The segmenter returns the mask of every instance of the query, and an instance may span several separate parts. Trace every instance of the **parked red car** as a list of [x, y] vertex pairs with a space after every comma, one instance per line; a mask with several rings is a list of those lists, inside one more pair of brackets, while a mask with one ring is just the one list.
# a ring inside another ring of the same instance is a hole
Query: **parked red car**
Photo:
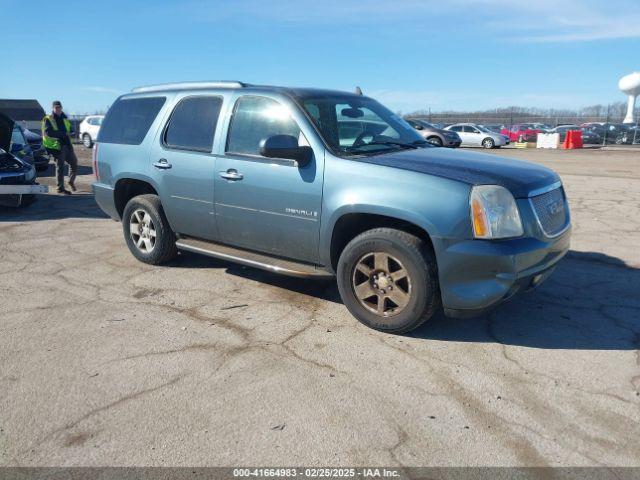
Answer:
[[515, 124], [509, 129], [505, 128], [501, 130], [501, 134], [508, 136], [511, 142], [528, 142], [537, 141], [537, 133], [543, 133], [544, 131], [538, 128], [531, 124]]

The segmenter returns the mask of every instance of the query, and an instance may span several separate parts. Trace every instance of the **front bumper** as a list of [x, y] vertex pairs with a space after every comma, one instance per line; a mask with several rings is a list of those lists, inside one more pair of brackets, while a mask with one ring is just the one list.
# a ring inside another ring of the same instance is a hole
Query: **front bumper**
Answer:
[[443, 307], [447, 315], [457, 317], [472, 317], [483, 313], [520, 292], [536, 287], [551, 274], [558, 261], [562, 259], [569, 249], [571, 228], [567, 228], [563, 234], [553, 239], [523, 238], [497, 241], [469, 240], [451, 243], [443, 239], [433, 239], [438, 261], [439, 276]]

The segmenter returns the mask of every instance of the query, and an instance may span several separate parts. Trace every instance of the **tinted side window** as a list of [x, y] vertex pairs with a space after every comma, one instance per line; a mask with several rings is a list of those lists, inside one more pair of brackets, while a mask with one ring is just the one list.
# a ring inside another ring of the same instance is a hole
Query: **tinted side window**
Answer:
[[222, 98], [209, 96], [203, 97], [191, 97], [181, 100], [174, 109], [168, 124], [166, 128], [163, 141], [170, 148], [210, 152], [212, 148], [213, 140], [216, 127], [222, 103]]
[[103, 143], [112, 143], [134, 145], [139, 145], [143, 140], [161, 108], [165, 104], [166, 97], [147, 97], [145, 98], [121, 99], [113, 104], [103, 122], [98, 137], [98, 142]]
[[462, 132], [462, 126], [454, 126], [449, 128], [451, 129], [449, 130], [456, 132]]
[[236, 104], [228, 137], [226, 151], [254, 155], [259, 155], [259, 145], [262, 140], [273, 135], [292, 135], [299, 139], [301, 133], [299, 127], [291, 117], [288, 109], [276, 101], [265, 97], [245, 96], [239, 99]]

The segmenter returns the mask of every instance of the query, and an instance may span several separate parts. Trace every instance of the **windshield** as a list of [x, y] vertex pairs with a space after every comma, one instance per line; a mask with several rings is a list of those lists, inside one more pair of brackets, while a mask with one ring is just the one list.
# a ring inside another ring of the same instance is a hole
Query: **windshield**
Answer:
[[17, 125], [15, 125], [12, 132], [11, 145], [16, 145], [16, 144], [25, 146], [26, 142], [26, 141], [20, 129]]
[[476, 128], [485, 133], [495, 134], [497, 132], [490, 129], [485, 126], [481, 125], [476, 125]]
[[371, 98], [335, 95], [321, 95], [323, 96], [299, 98], [299, 102], [312, 119], [327, 144], [335, 153], [343, 155], [363, 155], [381, 153], [385, 151], [430, 146], [416, 131], [411, 125]]

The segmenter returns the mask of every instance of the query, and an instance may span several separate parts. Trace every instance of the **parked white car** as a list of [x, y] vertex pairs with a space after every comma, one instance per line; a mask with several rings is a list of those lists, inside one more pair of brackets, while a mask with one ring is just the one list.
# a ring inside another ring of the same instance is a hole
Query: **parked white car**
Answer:
[[480, 125], [469, 123], [461, 123], [447, 126], [444, 130], [455, 131], [460, 137], [462, 142], [461, 146], [483, 147], [488, 149], [501, 147], [509, 143], [506, 137], [499, 133], [492, 131], [487, 128]]
[[95, 115], [91, 116], [88, 116], [80, 123], [79, 128], [79, 137], [82, 141], [83, 145], [88, 148], [92, 148], [94, 143], [97, 138], [100, 127], [104, 118], [104, 115]]

